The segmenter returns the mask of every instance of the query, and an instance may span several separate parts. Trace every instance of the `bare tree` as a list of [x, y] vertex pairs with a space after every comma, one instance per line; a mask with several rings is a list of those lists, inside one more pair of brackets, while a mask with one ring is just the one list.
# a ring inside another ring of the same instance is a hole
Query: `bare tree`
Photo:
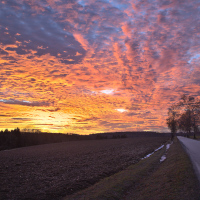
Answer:
[[187, 137], [189, 137], [190, 134], [192, 129], [192, 125], [191, 114], [190, 110], [186, 110], [185, 112], [181, 114], [179, 119], [178, 120], [178, 129], [186, 133], [187, 133]]
[[168, 127], [169, 127], [173, 135], [178, 129], [185, 132], [186, 132], [188, 138], [191, 134], [192, 131], [194, 134], [194, 138], [196, 138], [196, 133], [198, 132], [198, 128], [200, 125], [200, 103], [199, 99], [195, 98], [191, 96], [182, 95], [181, 100], [175, 105], [174, 105], [170, 108], [168, 113], [169, 117], [167, 120]]
[[171, 140], [173, 140], [178, 128], [177, 112], [175, 111], [175, 107], [171, 107], [173, 108], [169, 108], [168, 111], [168, 115], [169, 117], [167, 119], [167, 123], [168, 127], [171, 131]]
[[179, 109], [181, 112], [180, 118], [179, 121], [179, 125], [180, 129], [185, 130], [187, 134], [187, 136], [191, 135], [191, 132], [193, 132], [194, 136], [194, 138], [196, 138], [196, 134], [198, 131], [198, 127], [200, 124], [200, 116], [199, 118], [200, 112], [200, 103], [199, 99], [189, 96], [183, 95], [181, 98], [180, 102], [178, 104]]

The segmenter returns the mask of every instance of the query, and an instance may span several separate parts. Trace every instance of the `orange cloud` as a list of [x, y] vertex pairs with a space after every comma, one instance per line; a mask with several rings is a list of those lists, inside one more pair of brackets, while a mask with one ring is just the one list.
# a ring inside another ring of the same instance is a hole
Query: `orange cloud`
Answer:
[[2, 19], [1, 23], [0, 54], [0, 107], [2, 111], [0, 129], [9, 128], [34, 128], [46, 131], [58, 132], [89, 133], [108, 131], [128, 131], [145, 130], [166, 131], [167, 108], [178, 100], [182, 93], [200, 96], [199, 67], [199, 20], [199, 12], [194, 1], [173, 3], [156, 1], [155, 5], [145, 2], [135, 1], [131, 4], [124, 0], [120, 2], [79, 1], [67, 2], [62, 0], [56, 1], [49, 0], [45, 1], [15, 1], [15, 5], [8, 2], [0, 3]]

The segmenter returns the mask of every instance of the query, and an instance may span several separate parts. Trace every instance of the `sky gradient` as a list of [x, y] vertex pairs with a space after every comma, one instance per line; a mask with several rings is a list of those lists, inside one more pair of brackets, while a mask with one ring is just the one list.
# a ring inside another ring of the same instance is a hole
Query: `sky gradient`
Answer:
[[145, 1], [141, 0], [49, 0], [6, 0], [0, 2], [0, 130], [7, 128], [11, 129], [16, 128], [39, 129], [43, 131], [85, 134], [100, 132], [129, 131], [152, 131], [167, 132], [166, 122], [167, 108], [180, 99], [180, 95], [185, 94], [200, 96], [200, 0], [149, 0]]

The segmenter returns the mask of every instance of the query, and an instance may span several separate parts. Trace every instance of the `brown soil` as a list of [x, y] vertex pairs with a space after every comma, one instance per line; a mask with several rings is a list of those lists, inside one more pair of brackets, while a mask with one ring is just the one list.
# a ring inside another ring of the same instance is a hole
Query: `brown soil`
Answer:
[[8, 200], [36, 199], [40, 200], [43, 199], [47, 200], [52, 199], [61, 199], [62, 197], [88, 187], [97, 182], [101, 179], [115, 173], [140, 160], [141, 157], [151, 152], [165, 142], [169, 138], [163, 137], [138, 137], [136, 138], [116, 139], [84, 141], [77, 141], [53, 144], [41, 145], [16, 149], [0, 152], [0, 199]]

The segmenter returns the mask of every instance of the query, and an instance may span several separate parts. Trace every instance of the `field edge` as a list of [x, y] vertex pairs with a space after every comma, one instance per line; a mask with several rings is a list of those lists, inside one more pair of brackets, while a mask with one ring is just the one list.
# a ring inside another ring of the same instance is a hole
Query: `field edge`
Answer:
[[160, 199], [166, 200], [169, 199], [185, 200], [190, 199], [196, 200], [200, 199], [200, 189], [198, 180], [194, 173], [193, 167], [189, 158], [177, 138], [176, 137], [173, 143], [167, 153], [167, 158], [164, 162], [160, 163], [160, 159], [162, 155], [166, 153], [166, 148], [163, 148], [155, 153], [150, 157], [140, 161], [136, 164], [130, 166], [124, 170], [104, 179], [92, 186], [84, 190], [78, 192], [72, 195], [67, 196], [62, 199], [64, 200], [82, 199], [86, 200], [93, 199], [99, 200], [108, 199], [122, 199], [126, 200], [131, 199], [143, 200], [148, 198], [153, 200]]

